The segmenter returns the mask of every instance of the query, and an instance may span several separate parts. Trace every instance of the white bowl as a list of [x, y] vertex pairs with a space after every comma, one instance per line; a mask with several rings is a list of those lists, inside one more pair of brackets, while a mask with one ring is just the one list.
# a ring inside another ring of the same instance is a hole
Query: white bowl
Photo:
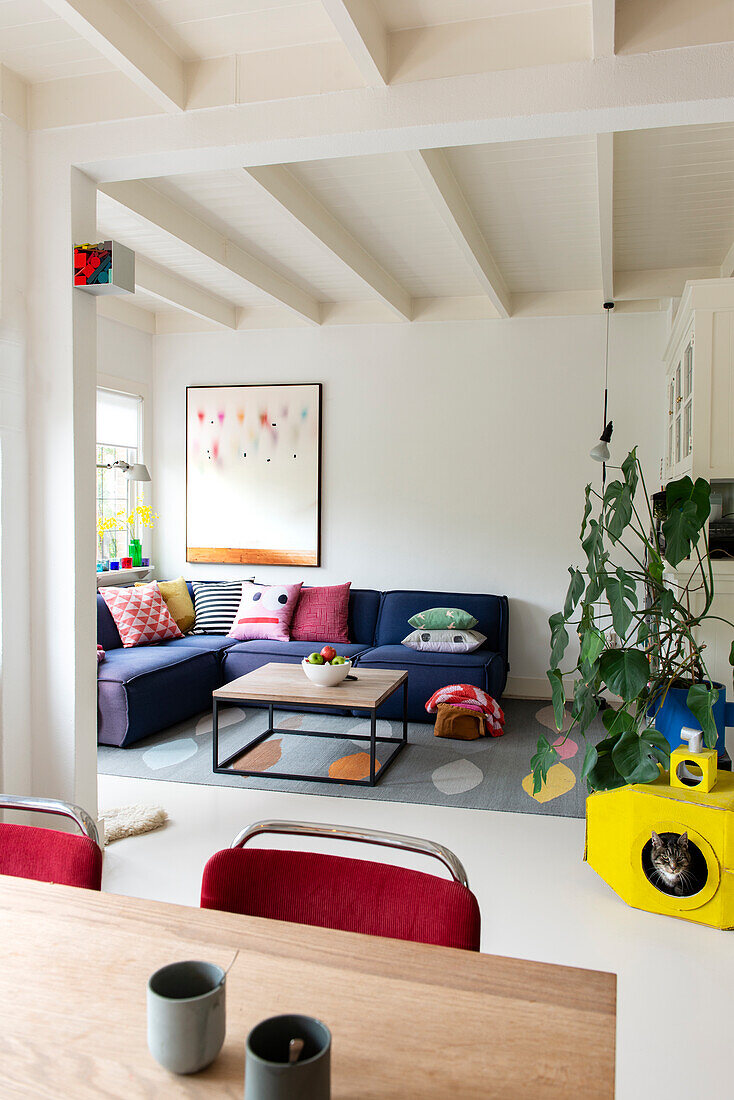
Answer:
[[329, 663], [319, 664], [311, 664], [304, 658], [301, 665], [308, 679], [318, 686], [327, 687], [336, 686], [344, 680], [351, 670], [352, 664], [349, 659], [343, 664], [334, 665]]

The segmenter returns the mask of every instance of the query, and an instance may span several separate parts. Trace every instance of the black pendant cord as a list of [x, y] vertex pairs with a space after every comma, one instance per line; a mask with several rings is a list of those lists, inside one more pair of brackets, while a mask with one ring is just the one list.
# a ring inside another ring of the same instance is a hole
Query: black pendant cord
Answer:
[[[604, 396], [603, 417], [602, 432], [605, 433], [607, 423], [608, 403], [608, 377], [609, 355], [610, 321], [611, 310], [614, 308], [614, 303], [609, 303], [605, 302], [604, 307], [606, 315], [605, 367], [604, 376]], [[606, 463], [602, 463], [602, 497], [604, 494], [606, 479]]]

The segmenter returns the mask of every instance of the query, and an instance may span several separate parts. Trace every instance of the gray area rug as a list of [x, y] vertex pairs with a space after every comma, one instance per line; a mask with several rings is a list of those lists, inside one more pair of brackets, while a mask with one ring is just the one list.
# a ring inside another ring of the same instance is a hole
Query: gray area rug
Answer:
[[[98, 764], [101, 774], [187, 783], [281, 790], [302, 793], [573, 817], [584, 817], [586, 786], [579, 778], [584, 752], [573, 735], [557, 747], [561, 758], [549, 771], [547, 787], [533, 798], [530, 762], [539, 733], [558, 741], [551, 706], [541, 701], [507, 699], [502, 702], [506, 717], [506, 735], [469, 742], [436, 738], [431, 724], [410, 723], [409, 742], [385, 776], [374, 788], [332, 783], [289, 781], [264, 777], [279, 770], [359, 778], [370, 772], [365, 743], [349, 739], [356, 734], [369, 733], [369, 720], [335, 715], [276, 712], [275, 725], [289, 733], [276, 734], [250, 752], [240, 767], [263, 772], [263, 778], [218, 775], [212, 772], [212, 720], [209, 711], [125, 749], [99, 745]], [[267, 712], [259, 708], [230, 707], [220, 710], [220, 761], [267, 728]], [[299, 728], [343, 732], [344, 739], [298, 737]], [[401, 723], [378, 721], [377, 735], [400, 737]], [[600, 721], [588, 731], [595, 740], [604, 733]], [[378, 746], [378, 759], [391, 749]]]

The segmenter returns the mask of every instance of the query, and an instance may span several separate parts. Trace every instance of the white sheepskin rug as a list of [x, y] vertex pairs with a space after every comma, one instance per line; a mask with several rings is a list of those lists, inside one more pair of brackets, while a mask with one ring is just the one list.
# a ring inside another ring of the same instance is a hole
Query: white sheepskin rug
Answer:
[[162, 828], [168, 820], [168, 813], [161, 807], [154, 807], [137, 804], [113, 809], [101, 815], [100, 822], [104, 830], [104, 844], [108, 845], [123, 838], [141, 835]]

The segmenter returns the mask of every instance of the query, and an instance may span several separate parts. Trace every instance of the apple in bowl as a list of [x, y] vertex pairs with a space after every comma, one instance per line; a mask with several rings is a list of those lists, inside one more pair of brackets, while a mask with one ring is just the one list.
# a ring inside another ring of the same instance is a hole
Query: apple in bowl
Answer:
[[335, 687], [344, 680], [350, 672], [352, 665], [351, 661], [336, 654], [332, 647], [324, 647], [331, 648], [334, 656], [327, 661], [324, 656], [324, 651], [312, 653], [309, 657], [302, 660], [302, 667], [307, 678], [317, 686], [326, 687]]

